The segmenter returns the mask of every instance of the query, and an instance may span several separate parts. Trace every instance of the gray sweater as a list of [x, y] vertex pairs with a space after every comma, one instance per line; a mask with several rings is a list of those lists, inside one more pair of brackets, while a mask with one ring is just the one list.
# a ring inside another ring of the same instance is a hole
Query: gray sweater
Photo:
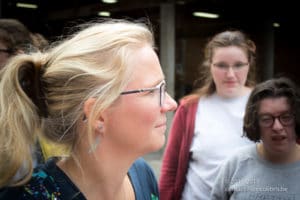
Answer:
[[256, 149], [256, 145], [252, 145], [241, 149], [238, 153], [234, 155], [223, 164], [216, 179], [211, 195], [211, 200], [223, 200], [227, 199], [234, 200], [300, 200], [300, 161], [290, 164], [273, 164], [259, 157]]

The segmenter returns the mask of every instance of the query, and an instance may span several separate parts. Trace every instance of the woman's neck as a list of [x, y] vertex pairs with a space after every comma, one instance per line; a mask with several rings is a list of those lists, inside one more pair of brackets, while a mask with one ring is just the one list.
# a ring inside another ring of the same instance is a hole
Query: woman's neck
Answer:
[[294, 148], [291, 149], [291, 151], [284, 153], [278, 154], [280, 153], [274, 153], [267, 151], [263, 145], [263, 143], [259, 143], [258, 145], [257, 143], [257, 150], [259, 155], [264, 159], [272, 163], [277, 164], [290, 164], [295, 162], [300, 161], [300, 149], [299, 145], [295, 144]]
[[242, 86], [239, 90], [234, 93], [222, 93], [219, 91], [215, 91], [215, 94], [221, 98], [226, 99], [235, 99], [240, 98], [245, 96], [249, 96], [251, 92], [252, 88], [246, 86]]
[[110, 165], [110, 167], [105, 166], [105, 164], [101, 166], [98, 165], [99, 161], [94, 163], [85, 161], [84, 162], [76, 161], [71, 158], [57, 162], [57, 164], [77, 187], [80, 191], [87, 199], [96, 200], [106, 199], [110, 199], [115, 200], [115, 199], [126, 200], [133, 194], [134, 198], [134, 191], [128, 176], [127, 173], [128, 169], [124, 170], [114, 167], [114, 165]]

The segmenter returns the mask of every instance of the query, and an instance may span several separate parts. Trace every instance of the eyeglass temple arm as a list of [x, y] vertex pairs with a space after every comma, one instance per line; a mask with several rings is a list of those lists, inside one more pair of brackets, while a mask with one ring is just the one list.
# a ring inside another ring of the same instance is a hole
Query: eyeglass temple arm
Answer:
[[139, 93], [149, 91], [156, 90], [160, 88], [146, 88], [148, 89], [143, 89], [135, 90], [125, 91], [120, 94], [122, 95], [135, 93]]

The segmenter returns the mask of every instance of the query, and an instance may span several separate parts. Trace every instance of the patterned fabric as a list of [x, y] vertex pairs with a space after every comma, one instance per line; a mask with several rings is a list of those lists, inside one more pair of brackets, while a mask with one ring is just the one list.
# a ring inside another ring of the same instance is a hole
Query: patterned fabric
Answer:
[[[21, 187], [4, 188], [0, 189], [0, 200], [14, 199], [15, 200], [82, 200], [86, 200], [86, 199], [76, 186], [72, 182], [61, 169], [57, 167], [56, 164], [57, 159], [50, 159], [46, 164], [36, 168], [29, 183]], [[135, 193], [136, 200], [158, 200], [159, 198], [157, 181], [152, 170], [146, 162], [141, 158], [136, 160], [132, 166], [129, 170], [128, 174], [134, 189]]]
[[28, 184], [24, 186], [24, 190], [27, 191], [22, 195], [25, 199], [31, 196], [35, 198], [49, 199], [54, 200], [60, 200], [61, 193], [60, 192], [60, 187], [57, 185], [52, 176], [50, 176], [47, 174], [42, 170], [39, 171], [35, 173], [33, 173], [32, 178], [34, 181], [29, 182]]

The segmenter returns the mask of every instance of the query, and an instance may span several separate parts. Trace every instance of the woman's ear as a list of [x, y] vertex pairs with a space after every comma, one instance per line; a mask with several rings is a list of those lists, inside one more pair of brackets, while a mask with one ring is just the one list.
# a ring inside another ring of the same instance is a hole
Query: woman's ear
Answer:
[[[85, 117], [83, 118], [88, 119], [93, 109], [96, 102], [96, 98], [91, 98], [87, 99], [84, 103], [83, 108], [83, 110]], [[100, 129], [104, 128], [103, 127], [103, 124], [104, 120], [101, 114], [100, 114], [98, 118], [93, 122], [92, 123], [95, 129], [95, 130]]]
[[94, 98], [90, 98], [88, 99], [84, 102], [83, 109], [84, 114], [86, 119], [88, 118], [89, 115], [90, 117], [90, 114], [94, 105], [95, 105], [96, 99]]

